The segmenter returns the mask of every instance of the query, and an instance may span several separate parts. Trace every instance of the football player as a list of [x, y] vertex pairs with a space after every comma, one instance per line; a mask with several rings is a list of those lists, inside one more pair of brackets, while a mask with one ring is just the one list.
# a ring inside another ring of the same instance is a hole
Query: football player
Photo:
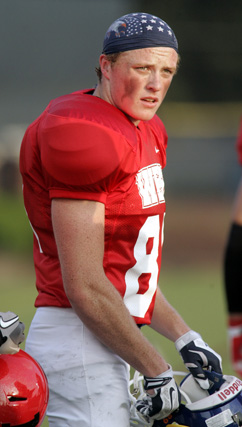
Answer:
[[[225, 251], [224, 268], [225, 286], [228, 308], [228, 331], [231, 359], [233, 368], [237, 374], [242, 378], [242, 306], [239, 298], [242, 280], [242, 181], [241, 181], [236, 194], [232, 212], [231, 225]], [[236, 144], [239, 164], [242, 165], [242, 118]]]
[[165, 208], [163, 170], [166, 164], [167, 135], [164, 125], [156, 114], [177, 71], [179, 58], [177, 40], [172, 29], [161, 18], [145, 13], [131, 13], [116, 20], [107, 30], [97, 71], [99, 80], [95, 88], [83, 90], [52, 100], [41, 115], [28, 128], [23, 139], [20, 156], [20, 170], [22, 175], [25, 207], [34, 233], [34, 259], [38, 294], [35, 304], [37, 309], [27, 338], [26, 349], [44, 368], [49, 382], [50, 398], [47, 413], [51, 427], [92, 427], [125, 427], [129, 426], [130, 406], [128, 389], [130, 364], [145, 376], [146, 396], [137, 403], [138, 410], [148, 419], [160, 419], [177, 409], [180, 401], [179, 391], [174, 379], [172, 368], [142, 334], [141, 327], [147, 325], [174, 342], [186, 365], [203, 388], [208, 388], [208, 381], [204, 374], [204, 368], [221, 372], [221, 358], [190, 328], [176, 311], [166, 300], [157, 286], [160, 270]]

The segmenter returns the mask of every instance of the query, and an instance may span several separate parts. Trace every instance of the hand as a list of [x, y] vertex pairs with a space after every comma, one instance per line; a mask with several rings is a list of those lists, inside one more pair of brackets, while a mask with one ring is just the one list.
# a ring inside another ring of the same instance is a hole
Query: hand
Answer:
[[234, 319], [231, 317], [229, 317], [228, 337], [229, 339], [230, 354], [232, 366], [237, 375], [241, 378], [242, 378], [242, 317], [237, 318], [239, 319]]
[[181, 398], [180, 397], [180, 393], [176, 383], [173, 377], [173, 372], [171, 366], [167, 371], [154, 378], [144, 377], [144, 389], [146, 390], [146, 394], [138, 399], [135, 405], [137, 410], [141, 416], [146, 422], [150, 422], [152, 420], [160, 420], [166, 417], [179, 407]]
[[204, 369], [211, 371], [212, 370], [222, 375], [221, 357], [205, 343], [201, 337], [197, 332], [193, 331], [189, 331], [178, 339], [175, 343], [176, 348], [180, 353], [186, 367], [191, 373], [202, 389], [210, 389], [209, 381], [204, 372]]
[[0, 354], [13, 354], [19, 351], [19, 345], [23, 342], [25, 338], [24, 331], [25, 327], [24, 323], [19, 321], [19, 317], [14, 313], [9, 311], [7, 312], [0, 312]]

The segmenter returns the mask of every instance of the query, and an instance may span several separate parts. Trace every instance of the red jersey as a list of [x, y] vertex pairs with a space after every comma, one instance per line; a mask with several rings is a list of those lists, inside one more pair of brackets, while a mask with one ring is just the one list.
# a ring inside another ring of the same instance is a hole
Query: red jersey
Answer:
[[241, 118], [239, 131], [238, 135], [236, 145], [238, 156], [238, 160], [241, 166], [242, 164], [242, 120]]
[[165, 210], [164, 185], [162, 171], [166, 163], [167, 135], [163, 124], [157, 116], [147, 122], [140, 122], [138, 128], [119, 110], [107, 102], [92, 95], [93, 91], [80, 91], [52, 100], [41, 116], [28, 127], [22, 142], [20, 156], [20, 169], [23, 180], [23, 190], [25, 207], [34, 233], [34, 260], [38, 295], [35, 303], [36, 307], [47, 306], [71, 307], [64, 291], [56, 244], [51, 221], [51, 199], [58, 198], [83, 199], [97, 201], [105, 204], [105, 247], [103, 264], [106, 275], [122, 296], [127, 307], [137, 323], [150, 323], [153, 310], [161, 262], [161, 252], [163, 236], [163, 222]]

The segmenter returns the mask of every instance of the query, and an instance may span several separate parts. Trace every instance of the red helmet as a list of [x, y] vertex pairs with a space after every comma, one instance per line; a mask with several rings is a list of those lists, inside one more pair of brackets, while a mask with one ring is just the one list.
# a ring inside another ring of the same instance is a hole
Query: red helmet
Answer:
[[15, 354], [4, 354], [0, 355], [0, 426], [5, 427], [22, 426], [35, 427], [40, 426], [44, 418], [47, 406], [49, 394], [47, 379], [40, 365], [29, 355], [25, 351], [21, 350]]

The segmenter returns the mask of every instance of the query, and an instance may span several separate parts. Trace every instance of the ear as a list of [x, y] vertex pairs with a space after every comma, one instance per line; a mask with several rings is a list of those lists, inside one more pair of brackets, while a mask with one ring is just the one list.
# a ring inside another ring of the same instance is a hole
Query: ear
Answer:
[[100, 66], [101, 70], [103, 76], [109, 80], [109, 78], [111, 67], [111, 62], [107, 59], [106, 55], [102, 54], [99, 59]]

